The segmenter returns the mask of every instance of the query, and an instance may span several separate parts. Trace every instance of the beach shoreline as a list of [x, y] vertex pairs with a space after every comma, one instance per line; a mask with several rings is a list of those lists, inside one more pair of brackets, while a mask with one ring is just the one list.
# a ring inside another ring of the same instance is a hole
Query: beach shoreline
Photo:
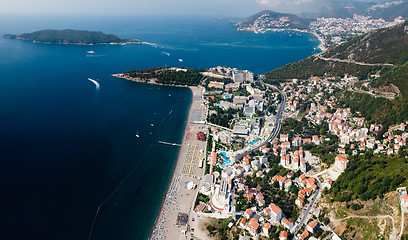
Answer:
[[[156, 215], [154, 223], [150, 230], [149, 237], [148, 239], [152, 239], [153, 232], [157, 225], [159, 220], [160, 220], [160, 213], [161, 213], [164, 206], [166, 197], [174, 180], [175, 174], [177, 167], [178, 164], [180, 164], [180, 158], [181, 148], [180, 146], [177, 156], [176, 161], [173, 166], [172, 171], [166, 190], [163, 195], [159, 210], [157, 214]], [[184, 131], [182, 140], [181, 145], [183, 145], [184, 141], [183, 141], [186, 130], [187, 124], [190, 117], [192, 104], [193, 102], [193, 96], [188, 110], [188, 112], [187, 121], [184, 127]], [[193, 95], [193, 92], [191, 88], [189, 88], [192, 95]]]
[[280, 29], [268, 29], [263, 31], [253, 30], [237, 30], [240, 31], [249, 31], [253, 32], [257, 34], [260, 33], [264, 33], [270, 31], [275, 32], [279, 32], [290, 31], [295, 32], [308, 33], [313, 35], [320, 41], [320, 45], [319, 43], [318, 47], [323, 52], [327, 51], [326, 42], [324, 38], [316, 32], [314, 31], [304, 29], [288, 28], [284, 28]]
[[318, 34], [314, 31], [312, 31], [307, 33], [310, 33], [317, 37], [320, 42], [319, 46], [317, 47], [320, 48], [321, 50], [323, 54], [326, 50], [327, 51], [326, 43], [323, 37]]
[[[183, 187], [184, 181], [191, 181], [197, 186], [204, 173], [204, 168], [199, 168], [192, 162], [201, 157], [194, 154], [196, 148], [201, 148], [205, 149], [206, 141], [197, 142], [195, 134], [190, 134], [195, 130], [201, 130], [205, 131], [205, 124], [201, 124], [193, 123], [193, 112], [201, 105], [203, 100], [202, 95], [202, 87], [189, 87], [192, 94], [192, 98], [188, 112], [188, 115], [184, 129], [183, 138], [179, 150], [176, 161], [173, 166], [172, 173], [170, 178], [160, 206], [160, 209], [157, 214], [153, 225], [150, 230], [149, 239], [177, 239], [185, 233], [188, 229], [188, 225], [177, 225], [177, 217], [179, 213], [187, 214], [189, 217], [194, 202], [197, 190], [189, 190]], [[190, 163], [188, 171], [185, 168]], [[172, 219], [171, 221], [167, 221], [167, 219]], [[205, 115], [201, 117], [205, 119]], [[174, 230], [169, 232], [169, 229]], [[206, 114], [206, 109], [204, 113], [204, 115]], [[188, 157], [192, 154], [191, 158]]]

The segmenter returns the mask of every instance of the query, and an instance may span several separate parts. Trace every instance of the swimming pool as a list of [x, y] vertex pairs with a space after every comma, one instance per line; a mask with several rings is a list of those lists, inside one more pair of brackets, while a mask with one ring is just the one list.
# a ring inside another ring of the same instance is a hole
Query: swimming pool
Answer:
[[221, 165], [221, 168], [224, 168], [228, 166], [231, 166], [231, 161], [228, 157], [227, 159], [227, 153], [223, 151], [219, 153], [223, 156], [223, 160], [224, 164]]
[[248, 143], [251, 145], [252, 145], [260, 140], [261, 139], [257, 138], [255, 139]]

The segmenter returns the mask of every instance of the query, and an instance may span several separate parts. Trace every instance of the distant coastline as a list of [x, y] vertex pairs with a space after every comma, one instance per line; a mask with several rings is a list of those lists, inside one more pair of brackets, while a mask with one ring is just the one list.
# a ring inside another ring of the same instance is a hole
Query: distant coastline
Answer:
[[4, 38], [21, 40], [30, 41], [34, 43], [50, 44], [73, 45], [115, 45], [138, 44], [143, 44], [156, 45], [147, 42], [143, 42], [136, 38], [130, 39], [122, 39], [113, 34], [108, 34], [98, 31], [75, 30], [69, 29], [63, 30], [43, 30], [37, 31], [30, 33], [25, 33], [17, 35], [13, 34], [4, 34], [3, 36]]
[[239, 28], [236, 30], [241, 31], [251, 31], [257, 34], [260, 33], [264, 33], [268, 31], [277, 32], [281, 32], [288, 31], [306, 33], [312, 34], [318, 39], [320, 43], [318, 46], [319, 49], [323, 52], [327, 51], [327, 44], [323, 36], [319, 35], [317, 32], [304, 29], [288, 28], [281, 28], [267, 29], [263, 29], [245, 28]]

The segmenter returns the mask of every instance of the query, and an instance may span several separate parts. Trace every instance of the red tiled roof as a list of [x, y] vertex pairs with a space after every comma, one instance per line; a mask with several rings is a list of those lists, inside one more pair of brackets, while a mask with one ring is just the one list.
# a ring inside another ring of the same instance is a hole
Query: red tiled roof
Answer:
[[317, 226], [317, 222], [313, 221], [309, 223], [308, 226], [312, 228], [313, 229]]
[[270, 229], [271, 228], [271, 224], [269, 223], [265, 223], [262, 228]]
[[217, 157], [217, 153], [216, 152], [212, 152], [211, 159], [212, 157], [212, 164], [216, 164]]
[[303, 240], [308, 238], [309, 237], [309, 233], [306, 229], [299, 237], [299, 239], [302, 239]]
[[288, 225], [286, 226], [290, 226], [290, 224], [292, 224], [288, 219], [284, 218], [280, 221], [282, 221], [282, 223]]
[[272, 207], [271, 208], [274, 213], [277, 214], [280, 212], [281, 212], [281, 208], [277, 206], [274, 204], [272, 205], [271, 203]]
[[250, 215], [251, 215], [253, 211], [251, 210], [253, 209], [248, 208], [245, 212], [245, 214]]
[[256, 218], [251, 218], [247, 226], [250, 228], [251, 228], [255, 230], [259, 228], [259, 225], [258, 220], [254, 219]]

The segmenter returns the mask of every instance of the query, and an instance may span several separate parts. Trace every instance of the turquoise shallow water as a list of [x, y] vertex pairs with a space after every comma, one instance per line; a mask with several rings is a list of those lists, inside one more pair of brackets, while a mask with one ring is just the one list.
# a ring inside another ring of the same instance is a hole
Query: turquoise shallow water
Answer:
[[[116, 34], [123, 38], [137, 37], [142, 40], [159, 44], [157, 48], [146, 45], [106, 46], [79, 46], [35, 44], [19, 40], [0, 39], [0, 162], [0, 180], [3, 192], [0, 204], [0, 239], [87, 239], [98, 207], [103, 204], [95, 221], [91, 239], [145, 239], [148, 235], [167, 185], [178, 149], [171, 146], [158, 145], [157, 140], [180, 143], [191, 98], [190, 90], [183, 88], [154, 86], [111, 78], [110, 74], [132, 69], [162, 66], [184, 66], [192, 68], [202, 68], [224, 65], [263, 73], [284, 64], [310, 55], [318, 42], [313, 36], [306, 34], [271, 33], [260, 35], [247, 32], [236, 32], [229, 23], [213, 22], [209, 19], [103, 18], [16, 18], [2, 16], [0, 20], [0, 34], [28, 32], [41, 29], [52, 28], [62, 29], [67, 28], [97, 30]], [[88, 78], [98, 79], [100, 86], [99, 92]], [[90, 49], [96, 52], [92, 57], [86, 54]]]

